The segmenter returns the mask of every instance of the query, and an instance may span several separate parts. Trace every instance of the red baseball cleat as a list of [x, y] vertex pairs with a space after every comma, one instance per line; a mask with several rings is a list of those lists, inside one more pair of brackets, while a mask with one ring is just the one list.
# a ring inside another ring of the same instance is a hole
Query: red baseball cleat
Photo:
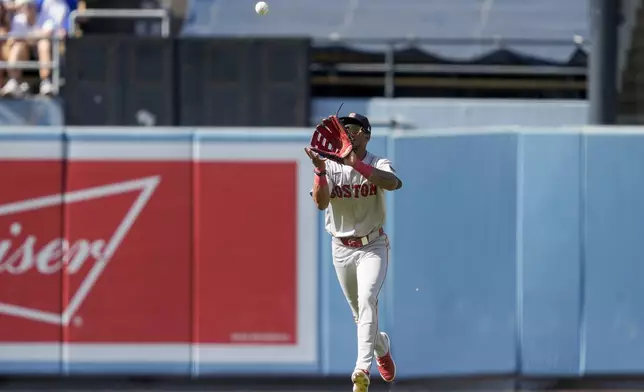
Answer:
[[380, 357], [376, 357], [376, 361], [379, 372], [382, 378], [386, 382], [393, 382], [395, 378], [396, 374], [396, 366], [394, 361], [391, 356], [391, 347], [390, 340], [387, 334], [383, 332], [382, 335], [386, 340], [388, 344], [389, 350], [384, 356]]

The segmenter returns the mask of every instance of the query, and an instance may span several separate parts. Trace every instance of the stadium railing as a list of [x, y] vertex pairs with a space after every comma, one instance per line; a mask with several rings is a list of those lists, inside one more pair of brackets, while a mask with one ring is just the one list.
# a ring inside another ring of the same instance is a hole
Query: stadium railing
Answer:
[[[52, 41], [52, 59], [50, 64], [42, 64], [37, 60], [19, 61], [11, 63], [4, 61], [0, 61], [0, 69], [10, 69], [33, 70], [38, 70], [42, 68], [48, 68], [52, 70], [51, 79], [57, 94], [59, 90], [61, 77], [60, 72], [61, 42], [65, 38], [54, 36], [46, 38]], [[6, 41], [12, 39], [34, 38], [32, 36], [18, 35], [12, 34], [4, 37], [0, 37], [0, 41]]]
[[546, 76], [579, 77], [585, 76], [587, 72], [586, 67], [565, 65], [505, 65], [483, 64], [442, 64], [400, 63], [396, 62], [396, 52], [401, 49], [410, 48], [426, 45], [473, 46], [489, 47], [491, 50], [516, 47], [526, 48], [543, 46], [550, 47], [569, 47], [572, 54], [574, 48], [583, 48], [590, 43], [581, 36], [575, 36], [568, 40], [546, 40], [499, 38], [457, 39], [401, 39], [385, 40], [377, 38], [371, 39], [353, 39], [331, 38], [317, 41], [320, 49], [337, 47], [368, 46], [372, 45], [385, 46], [384, 61], [380, 62], [348, 62], [334, 63], [323, 61], [313, 63], [310, 68], [314, 72], [365, 74], [382, 73], [385, 93], [384, 97], [393, 97], [396, 84], [396, 76], [402, 75], [425, 74], [454, 74], [522, 76]]
[[[74, 10], [69, 14], [71, 28], [70, 26], [69, 36], [75, 36], [77, 31], [76, 26], [76, 19], [80, 17], [85, 18], [115, 18], [130, 19], [134, 18], [141, 19], [161, 19], [161, 34], [165, 37], [169, 36], [170, 32], [170, 16], [168, 11], [164, 9], [153, 10], [145, 9], [86, 9], [84, 10]], [[61, 43], [65, 38], [53, 36], [49, 38], [52, 42], [52, 61], [48, 64], [41, 64], [38, 60], [20, 61], [9, 64], [7, 61], [0, 61], [0, 69], [4, 69], [17, 68], [23, 70], [37, 70], [48, 66], [52, 71], [52, 80], [56, 93], [59, 91], [61, 84], [61, 74], [60, 70], [61, 62]], [[0, 40], [27, 38], [26, 36], [14, 35], [0, 38]]]
[[170, 34], [170, 14], [168, 10], [164, 9], [86, 9], [84, 10], [75, 10], [71, 12], [69, 16], [70, 20], [70, 35], [73, 36], [76, 34], [76, 19], [80, 17], [85, 18], [99, 18], [122, 19], [161, 19], [161, 35], [167, 38]]
[[[71, 28], [70, 26], [69, 36], [75, 36], [77, 31], [76, 26], [76, 19], [80, 17], [85, 18], [116, 18], [131, 19], [133, 18], [146, 19], [152, 18], [157, 19], [161, 19], [161, 32], [162, 36], [167, 37], [170, 33], [170, 19], [169, 12], [164, 9], [155, 10], [137, 9], [86, 9], [84, 10], [74, 10], [69, 14]], [[52, 80], [56, 93], [59, 91], [61, 84], [61, 74], [60, 70], [61, 62], [61, 43], [65, 38], [53, 36], [49, 38], [52, 42], [52, 60], [50, 64], [41, 64], [38, 60], [20, 61], [9, 64], [7, 61], [0, 61], [0, 69], [4, 69], [17, 68], [23, 70], [38, 70], [44, 67], [52, 69]], [[0, 38], [0, 40], [27, 38], [26, 36], [16, 35], [9, 36]]]

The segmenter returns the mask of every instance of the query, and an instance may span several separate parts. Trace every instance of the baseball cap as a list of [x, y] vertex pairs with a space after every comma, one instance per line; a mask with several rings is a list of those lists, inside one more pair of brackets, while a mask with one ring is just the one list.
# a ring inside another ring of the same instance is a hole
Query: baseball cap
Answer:
[[345, 125], [350, 124], [354, 124], [358, 125], [362, 127], [366, 133], [371, 133], [371, 125], [367, 117], [363, 115], [356, 113], [351, 112], [348, 116], [338, 118]]

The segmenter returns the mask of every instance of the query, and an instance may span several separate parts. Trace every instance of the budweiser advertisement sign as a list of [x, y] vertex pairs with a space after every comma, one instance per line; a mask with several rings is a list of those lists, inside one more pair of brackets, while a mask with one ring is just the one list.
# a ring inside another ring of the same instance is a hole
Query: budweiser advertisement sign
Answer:
[[197, 144], [190, 140], [73, 139], [66, 141], [13, 141], [0, 147], [0, 180], [4, 186], [0, 196], [0, 362], [63, 361], [84, 363], [181, 362], [219, 363], [316, 362], [317, 318], [317, 213], [309, 200], [310, 168], [300, 143], [267, 144], [263, 143], [207, 140]]

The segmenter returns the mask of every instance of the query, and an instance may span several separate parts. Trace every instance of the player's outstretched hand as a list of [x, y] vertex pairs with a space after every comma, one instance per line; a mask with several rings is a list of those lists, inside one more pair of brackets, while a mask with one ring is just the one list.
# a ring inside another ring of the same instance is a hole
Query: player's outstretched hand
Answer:
[[306, 147], [305, 150], [306, 154], [308, 155], [312, 162], [315, 167], [320, 170], [324, 170], [326, 167], [326, 158], [321, 157], [319, 154], [313, 151], [308, 147]]

